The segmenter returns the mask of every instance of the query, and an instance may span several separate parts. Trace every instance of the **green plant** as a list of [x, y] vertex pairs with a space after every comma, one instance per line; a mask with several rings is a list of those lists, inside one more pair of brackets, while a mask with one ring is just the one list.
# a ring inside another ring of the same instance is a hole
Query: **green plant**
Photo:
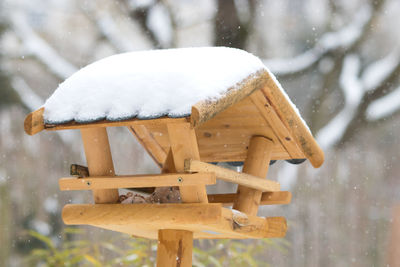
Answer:
[[[152, 266], [155, 261], [155, 250], [156, 242], [144, 239], [133, 239], [120, 235], [118, 240], [91, 242], [85, 239], [85, 230], [77, 228], [65, 228], [58, 246], [55, 241], [48, 237], [31, 230], [29, 233], [30, 236], [40, 241], [44, 245], [40, 248], [32, 249], [26, 260], [29, 264], [36, 265], [40, 264], [51, 267], [66, 266], [116, 266]], [[114, 243], [122, 242], [121, 248]], [[110, 255], [106, 258], [104, 255]]]
[[[26, 260], [29, 265], [42, 265], [51, 267], [66, 266], [106, 266], [154, 266], [156, 261], [156, 241], [139, 238], [132, 238], [126, 235], [115, 235], [114, 240], [93, 242], [86, 240], [86, 235], [85, 230], [78, 228], [66, 228], [60, 237], [60, 242], [56, 242], [50, 238], [33, 231], [29, 231], [30, 236], [40, 241], [43, 247], [32, 249]], [[228, 266], [267, 266], [261, 257], [267, 248], [274, 248], [279, 250], [285, 252], [290, 243], [283, 239], [267, 239], [243, 241], [222, 239], [224, 240], [200, 240], [196, 242], [193, 251], [193, 265], [197, 267], [210, 266]]]

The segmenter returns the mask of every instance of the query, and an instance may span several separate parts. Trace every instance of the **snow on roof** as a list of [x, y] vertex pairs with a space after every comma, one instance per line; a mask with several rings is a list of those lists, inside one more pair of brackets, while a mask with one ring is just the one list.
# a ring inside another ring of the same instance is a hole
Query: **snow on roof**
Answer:
[[44, 105], [44, 121], [48, 124], [59, 124], [74, 121], [82, 123], [106, 119], [110, 121], [115, 121], [133, 118], [150, 119], [164, 116], [173, 117], [185, 117], [190, 115], [192, 106], [201, 101], [221, 98], [231, 87], [261, 70], [267, 70], [259, 58], [247, 52], [238, 49], [222, 47], [206, 47], [204, 48], [187, 48], [123, 53], [102, 59], [83, 68], [61, 83], [57, 89]]

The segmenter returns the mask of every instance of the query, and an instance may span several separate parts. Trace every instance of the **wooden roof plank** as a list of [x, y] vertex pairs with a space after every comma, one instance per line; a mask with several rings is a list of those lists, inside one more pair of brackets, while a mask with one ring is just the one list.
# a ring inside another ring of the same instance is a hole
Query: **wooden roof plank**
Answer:
[[274, 108], [280, 118], [284, 122], [299, 146], [307, 158], [315, 168], [320, 167], [324, 161], [324, 154], [322, 150], [316, 141], [307, 127], [292, 106], [288, 101], [286, 97], [278, 86], [272, 78], [268, 79], [266, 85], [261, 89], [264, 94]]
[[192, 105], [191, 118], [191, 123], [192, 127], [198, 127], [205, 122], [211, 119], [216, 115], [234, 104], [245, 98], [255, 91], [261, 89], [265, 82], [264, 69], [258, 72], [249, 76], [240, 83], [228, 89], [224, 96], [214, 101], [206, 100], [208, 101], [202, 101], [193, 106]]
[[256, 91], [258, 92], [253, 93], [250, 97], [254, 104], [256, 105], [264, 119], [268, 122], [281, 144], [292, 158], [297, 159], [303, 158], [305, 157], [301, 150], [296, 143], [292, 135], [278, 116], [273, 108], [267, 100], [264, 95], [261, 91]]

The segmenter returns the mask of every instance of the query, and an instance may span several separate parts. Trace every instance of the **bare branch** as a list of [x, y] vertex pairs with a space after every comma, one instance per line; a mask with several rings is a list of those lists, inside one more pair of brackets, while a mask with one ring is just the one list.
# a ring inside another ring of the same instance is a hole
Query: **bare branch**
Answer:
[[315, 66], [324, 56], [338, 52], [343, 53], [352, 49], [367, 33], [374, 14], [376, 10], [373, 13], [370, 5], [364, 5], [356, 15], [351, 23], [347, 26], [335, 32], [324, 33], [320, 39], [313, 48], [291, 59], [270, 59], [264, 60], [264, 64], [276, 75], [281, 77], [283, 76], [294, 75], [305, 72]]
[[397, 88], [397, 89], [390, 93], [376, 100], [371, 102], [366, 111], [366, 117], [369, 122], [371, 122], [381, 120], [389, 117], [396, 113], [400, 110], [400, 87]]
[[316, 137], [320, 144], [324, 148], [328, 148], [336, 144], [343, 136], [350, 123], [354, 118], [355, 114], [363, 96], [363, 88], [358, 76], [360, 69], [360, 61], [359, 57], [353, 54], [350, 54], [344, 59], [342, 71], [340, 77], [340, 83], [342, 91], [344, 95], [345, 103], [344, 107], [332, 120], [319, 131]]
[[14, 13], [9, 16], [11, 26], [18, 37], [21, 41], [26, 53], [36, 58], [40, 62], [47, 67], [48, 70], [62, 80], [66, 79], [72, 74], [77, 71], [76, 67], [58, 54], [45, 40], [37, 35], [32, 29], [29, 24], [26, 20], [25, 17], [17, 13]]
[[137, 21], [142, 30], [151, 42], [155, 48], [168, 48], [172, 46], [176, 40], [175, 32], [176, 30], [176, 23], [174, 15], [171, 8], [160, 1], [150, 1], [148, 4], [139, 6], [133, 6], [125, 1], [124, 0], [125, 5], [129, 10], [130, 17], [136, 21]]
[[131, 51], [135, 49], [134, 45], [128, 40], [127, 40], [119, 29], [114, 20], [109, 13], [104, 13], [100, 14], [94, 14], [94, 19], [100, 34], [109, 41], [112, 46], [119, 52], [124, 52]]
[[13, 77], [11, 83], [13, 87], [13, 88], [19, 95], [21, 100], [26, 107], [30, 109], [30, 111], [34, 110], [43, 105], [44, 102], [42, 98], [35, 93], [32, 89], [25, 81], [25, 80], [20, 77]]

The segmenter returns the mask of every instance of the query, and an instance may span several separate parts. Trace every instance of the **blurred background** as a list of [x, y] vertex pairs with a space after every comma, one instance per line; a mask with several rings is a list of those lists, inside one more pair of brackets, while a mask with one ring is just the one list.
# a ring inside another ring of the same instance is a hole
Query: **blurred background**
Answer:
[[[83, 66], [107, 56], [121, 52], [162, 48], [205, 46], [227, 46], [240, 48], [259, 56], [280, 81], [301, 112], [325, 152], [327, 162], [319, 169], [313, 169], [308, 162], [298, 166], [279, 161], [270, 168], [269, 178], [281, 181], [282, 189], [294, 192], [291, 205], [261, 208], [260, 216], [286, 216], [289, 226], [287, 237], [281, 240], [196, 242], [194, 265], [200, 266], [400, 266], [400, 207], [400, 154], [400, 31], [400, 0], [201, 0], [116, 0], [112, 1], [46, 0], [0, 0], [0, 266], [139, 266], [153, 266], [156, 244], [90, 228], [65, 228], [59, 212], [66, 203], [91, 203], [90, 193], [58, 192], [58, 178], [68, 176], [70, 163], [86, 165], [79, 131], [46, 132], [30, 137], [23, 132], [23, 119], [29, 112], [39, 108], [61, 82]], [[159, 169], [125, 128], [111, 128], [109, 134], [117, 173], [154, 173]], [[219, 188], [228, 192], [235, 190], [227, 184], [218, 184]]]

